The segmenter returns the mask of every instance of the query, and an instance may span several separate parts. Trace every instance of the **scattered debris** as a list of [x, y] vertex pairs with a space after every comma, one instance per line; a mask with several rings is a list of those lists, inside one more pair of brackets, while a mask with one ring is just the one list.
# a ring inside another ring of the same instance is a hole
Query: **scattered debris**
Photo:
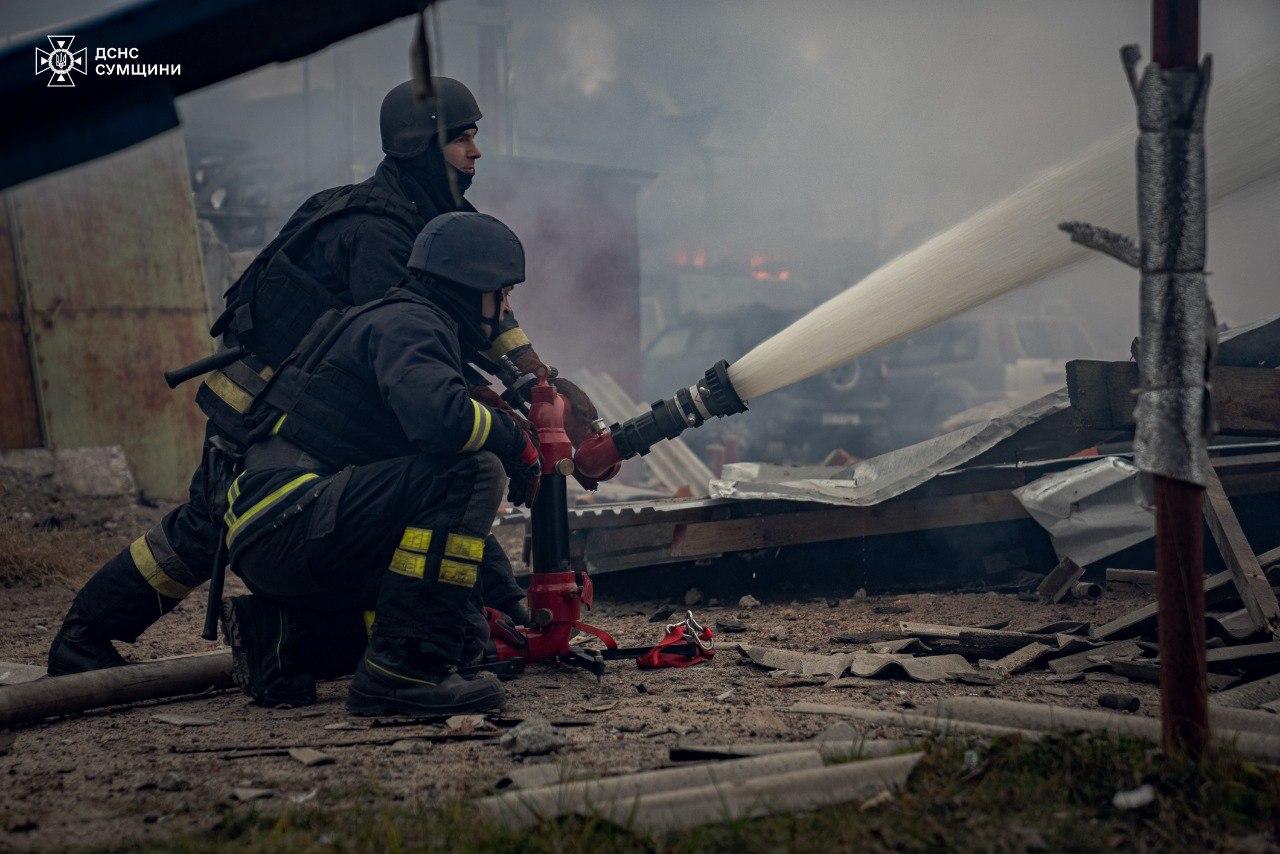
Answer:
[[893, 794], [891, 790], [886, 789], [871, 797], [862, 802], [859, 808], [862, 812], [870, 811], [890, 802], [893, 800]]
[[156, 784], [156, 788], [161, 791], [172, 792], [185, 791], [189, 790], [193, 787], [189, 781], [173, 772], [167, 772]]
[[738, 602], [738, 608], [749, 610], [759, 607], [761, 602], [751, 595], [743, 595]]
[[741, 634], [748, 631], [748, 627], [742, 623], [727, 619], [718, 619], [715, 624], [715, 629], [719, 632], [726, 634]]
[[991, 669], [1010, 675], [1020, 672], [1038, 662], [1051, 652], [1051, 648], [1047, 645], [1037, 642], [1032, 642], [992, 663]]
[[1059, 674], [1082, 672], [1088, 670], [1108, 667], [1113, 660], [1131, 660], [1141, 656], [1144, 649], [1135, 641], [1121, 641], [1051, 660], [1048, 665], [1050, 669]]
[[684, 594], [684, 602], [685, 606], [690, 607], [696, 606], [700, 604], [705, 600], [702, 591], [696, 587], [692, 587]]
[[650, 615], [648, 621], [655, 624], [665, 622], [678, 610], [677, 606], [669, 605], [660, 608]]
[[1156, 795], [1155, 790], [1151, 784], [1144, 784], [1136, 789], [1118, 792], [1113, 796], [1112, 804], [1116, 809], [1127, 810], [1139, 809], [1153, 803]]
[[274, 790], [265, 788], [237, 787], [232, 789], [230, 797], [233, 800], [241, 803], [272, 798], [275, 794]]
[[911, 607], [902, 604], [895, 603], [873, 606], [873, 613], [886, 615], [891, 614], [902, 614], [911, 612]]
[[1054, 685], [1050, 685], [1042, 688], [1041, 691], [1045, 694], [1056, 697], [1063, 698], [1067, 698], [1071, 696], [1071, 692], [1067, 689]]
[[430, 743], [421, 739], [414, 739], [402, 739], [394, 741], [389, 747], [392, 752], [403, 754], [421, 754], [426, 752], [429, 748]]
[[1132, 713], [1138, 711], [1141, 705], [1141, 701], [1137, 696], [1129, 694], [1108, 693], [1101, 695], [1098, 699], [1098, 706], [1105, 708]]
[[1255, 709], [1280, 699], [1280, 672], [1215, 694], [1210, 701], [1213, 705], [1245, 709]]
[[612, 710], [618, 706], [618, 700], [596, 704], [587, 704], [582, 707], [583, 711], [591, 713], [601, 713]]
[[874, 653], [855, 654], [847, 669], [852, 675], [867, 678], [873, 677], [890, 678], [901, 674], [914, 681], [927, 682], [941, 682], [962, 673], [971, 673], [973, 668], [964, 657], [954, 654], [918, 657], [906, 655], [885, 655]]
[[1070, 595], [1075, 585], [1084, 574], [1084, 569], [1068, 557], [1064, 557], [1060, 563], [1045, 577], [1036, 590], [1037, 595], [1042, 602], [1051, 603], [1058, 603]]
[[514, 755], [543, 755], [559, 749], [568, 743], [566, 737], [544, 718], [535, 716], [527, 719], [506, 733], [501, 737], [500, 744]]
[[166, 713], [153, 715], [152, 719], [158, 722], [181, 727], [200, 727], [212, 725], [216, 723], [214, 720], [207, 718]]
[[302, 747], [288, 749], [288, 756], [298, 762], [307, 767], [316, 767], [331, 764], [335, 761], [333, 757], [318, 750], [312, 748]]
[[0, 662], [0, 686], [22, 684], [44, 677], [47, 671], [45, 667], [11, 662]]
[[790, 638], [790, 630], [785, 626], [776, 626], [769, 632], [769, 639], [778, 642], [786, 643]]
[[723, 702], [729, 699], [734, 693], [734, 689], [730, 688], [717, 695], [716, 695], [715, 699], [720, 702]]
[[486, 729], [493, 731], [494, 727], [481, 715], [471, 714], [449, 716], [445, 722], [446, 730], [453, 732], [475, 732]]

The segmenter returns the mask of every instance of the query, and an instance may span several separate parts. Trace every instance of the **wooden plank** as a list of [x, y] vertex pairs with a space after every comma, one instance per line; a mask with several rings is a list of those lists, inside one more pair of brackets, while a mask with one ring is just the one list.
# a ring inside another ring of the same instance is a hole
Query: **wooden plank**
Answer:
[[683, 538], [673, 546], [673, 554], [691, 557], [706, 554], [748, 550], [905, 532], [1024, 519], [1029, 515], [1010, 492], [1002, 491], [916, 500], [895, 499], [872, 507], [844, 507], [763, 517], [688, 524]]
[[[1272, 369], [1216, 366], [1213, 371], [1213, 402], [1219, 432], [1243, 435], [1280, 436], [1280, 372]], [[1133, 428], [1139, 370], [1134, 362], [1104, 362], [1092, 360], [1074, 360], [1067, 363], [1066, 370], [1069, 396], [1084, 425], [1096, 429]]]
[[[1146, 622], [1154, 619], [1157, 613], [1157, 604], [1153, 602], [1142, 607], [1126, 613], [1095, 629], [1090, 636], [1096, 639], [1107, 639], [1133, 636], [1141, 633]], [[1205, 578], [1205, 589], [1206, 595], [1234, 583], [1234, 579], [1230, 572], [1221, 572]]]
[[1210, 468], [1203, 506], [1203, 514], [1246, 608], [1256, 628], [1273, 636], [1280, 632], [1280, 607], [1255, 554], [1249, 544], [1215, 471]]
[[1107, 584], [1120, 583], [1131, 584], [1143, 586], [1153, 589], [1156, 582], [1156, 574], [1154, 570], [1147, 570], [1116, 568], [1109, 568], [1104, 571]]

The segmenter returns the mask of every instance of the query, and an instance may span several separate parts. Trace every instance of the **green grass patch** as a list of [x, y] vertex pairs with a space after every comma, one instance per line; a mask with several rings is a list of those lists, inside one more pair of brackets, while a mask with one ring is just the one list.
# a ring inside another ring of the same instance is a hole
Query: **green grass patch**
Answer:
[[[287, 810], [276, 814], [230, 813], [215, 832], [154, 842], [149, 851], [359, 851], [628, 852], [898, 850], [962, 851], [1091, 850], [1186, 851], [1223, 850], [1245, 841], [1276, 846], [1280, 825], [1280, 773], [1259, 767], [1230, 751], [1219, 751], [1199, 763], [1167, 758], [1146, 742], [1120, 737], [1075, 734], [1030, 741], [1010, 737], [990, 743], [934, 741], [904, 790], [882, 805], [865, 810], [857, 803], [804, 814], [716, 824], [652, 840], [590, 818], [550, 823], [528, 832], [511, 833], [480, 824], [463, 804]], [[1139, 809], [1119, 810], [1111, 805], [1115, 792], [1152, 784], [1156, 801]]]

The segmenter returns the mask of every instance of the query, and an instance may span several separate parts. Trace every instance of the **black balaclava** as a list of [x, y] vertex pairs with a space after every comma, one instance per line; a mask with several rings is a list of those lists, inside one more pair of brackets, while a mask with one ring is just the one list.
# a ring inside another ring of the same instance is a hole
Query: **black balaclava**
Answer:
[[[439, 141], [441, 137], [438, 133], [429, 143], [425, 151], [413, 157], [396, 158], [414, 182], [422, 190], [439, 213], [446, 213], [464, 209], [463, 196], [472, 183], [473, 176], [460, 171], [448, 164], [444, 157]], [[475, 124], [448, 130], [445, 135], [449, 140], [455, 140]]]
[[[482, 317], [482, 294], [439, 278], [427, 275], [415, 274], [411, 277], [411, 287], [441, 308], [459, 325], [459, 339], [468, 360], [490, 348], [498, 332], [497, 319]], [[486, 320], [491, 322], [493, 329], [490, 334], [486, 334], [481, 324]]]

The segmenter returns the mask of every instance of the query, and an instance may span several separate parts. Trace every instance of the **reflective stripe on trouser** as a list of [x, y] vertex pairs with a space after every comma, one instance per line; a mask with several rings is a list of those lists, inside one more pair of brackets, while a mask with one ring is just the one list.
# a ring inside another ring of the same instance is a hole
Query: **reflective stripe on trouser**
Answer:
[[130, 544], [129, 551], [134, 564], [142, 578], [161, 595], [173, 599], [182, 599], [207, 578], [208, 573], [197, 573], [187, 567], [170, 543], [162, 526], [157, 525]]
[[445, 494], [432, 506], [423, 508], [404, 530], [393, 552], [380, 587], [372, 636], [374, 640], [412, 641], [431, 663], [443, 666], [457, 666], [472, 626], [467, 614], [478, 607], [476, 585], [485, 551], [485, 541], [505, 489], [505, 474], [493, 454], [477, 454], [459, 461], [450, 469]]

